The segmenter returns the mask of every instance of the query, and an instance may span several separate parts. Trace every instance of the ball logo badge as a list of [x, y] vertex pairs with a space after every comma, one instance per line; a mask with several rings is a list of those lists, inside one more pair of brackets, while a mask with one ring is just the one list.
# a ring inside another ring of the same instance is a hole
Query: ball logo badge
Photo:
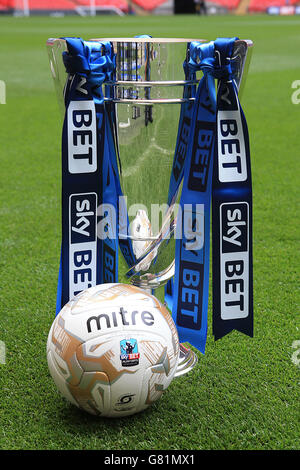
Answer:
[[125, 339], [120, 342], [120, 346], [121, 352], [120, 357], [122, 364], [123, 368], [124, 367], [134, 366], [139, 364], [139, 359], [140, 355], [138, 351], [137, 340], [132, 338], [128, 339]]

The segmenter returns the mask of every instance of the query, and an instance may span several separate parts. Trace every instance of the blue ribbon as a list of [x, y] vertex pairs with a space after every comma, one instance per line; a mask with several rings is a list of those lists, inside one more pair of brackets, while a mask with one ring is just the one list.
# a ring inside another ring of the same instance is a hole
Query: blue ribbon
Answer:
[[[193, 105], [191, 98], [195, 98], [196, 91], [196, 86], [189, 83], [192, 81], [196, 81], [196, 69], [193, 70], [189, 65], [186, 59], [183, 64], [183, 68], [186, 82], [183, 89], [183, 101], [181, 106], [178, 129], [175, 150], [173, 160], [172, 170], [170, 179], [167, 203], [169, 207], [175, 203], [180, 185], [182, 181], [186, 157], [190, 135], [190, 130], [192, 121]], [[167, 283], [165, 287], [165, 301], [170, 311], [173, 310], [174, 284], [173, 277]], [[187, 46], [187, 56], [191, 46], [189, 43]]]
[[[176, 240], [175, 273], [174, 282], [169, 282], [166, 288], [166, 298], [177, 326], [180, 342], [188, 342], [204, 353], [207, 334], [207, 318], [209, 283], [210, 204], [213, 191], [213, 308], [213, 329], [216, 340], [234, 328], [251, 335], [252, 316], [251, 306], [246, 319], [223, 321], [221, 299], [225, 288], [224, 267], [220, 267], [222, 236], [220, 229], [220, 209], [234, 186], [232, 180], [226, 185], [216, 182], [222, 142], [217, 120], [226, 100], [231, 102], [234, 109], [238, 109], [241, 117], [241, 141], [245, 143], [248, 174], [250, 176], [250, 157], [246, 122], [237, 97], [237, 93], [233, 79], [233, 71], [231, 65], [231, 59], [234, 43], [237, 38], [222, 38], [207, 44], [192, 42], [190, 46], [190, 58], [188, 64], [191, 73], [201, 70], [203, 75], [198, 87], [189, 128], [188, 147], [183, 163], [183, 168], [178, 184], [172, 183], [172, 174], [169, 195], [169, 203], [176, 194], [182, 176], [183, 180], [182, 194], [180, 202], [182, 218], [176, 225], [181, 232]], [[252, 276], [251, 272], [252, 254], [250, 249], [248, 271], [250, 281], [247, 287], [248, 305], [252, 305]], [[243, 192], [235, 192], [235, 198], [229, 198], [233, 205], [238, 198], [243, 203], [239, 210], [245, 212], [243, 204], [250, 208], [250, 200], [243, 201]], [[186, 236], [185, 214], [192, 229]], [[249, 178], [243, 188], [250, 193], [251, 182]], [[231, 270], [238, 272], [239, 265], [232, 261]], [[248, 238], [251, 242], [250, 210], [248, 219], [249, 223]], [[229, 281], [232, 289], [236, 289], [235, 281], [231, 280], [229, 272]], [[218, 79], [218, 96], [216, 98], [215, 79]], [[231, 299], [228, 303], [236, 306], [239, 302]], [[225, 167], [235, 164], [225, 161]], [[235, 96], [235, 100], [230, 101], [231, 95]], [[180, 120], [179, 129], [183, 125]], [[228, 127], [231, 121], [226, 122]], [[176, 163], [175, 157], [173, 167]]]
[[[65, 100], [66, 110], [63, 128], [62, 143], [62, 236], [61, 259], [58, 284], [56, 314], [67, 301], [83, 289], [105, 282], [117, 282], [118, 260], [118, 244], [116, 232], [107, 213], [102, 214], [102, 219], [107, 216], [107, 223], [103, 225], [102, 239], [97, 237], [97, 211], [99, 206], [104, 207], [105, 204], [117, 207], [117, 195], [115, 175], [110, 152], [111, 144], [108, 139], [107, 124], [102, 86], [105, 81], [109, 80], [114, 70], [113, 55], [110, 42], [85, 42], [79, 38], [65, 38], [68, 51], [63, 53], [64, 64], [69, 75], [65, 89]], [[104, 233], [111, 235], [105, 238]], [[82, 153], [83, 149], [89, 153]]]
[[232, 54], [235, 39], [224, 39], [220, 38], [215, 41], [216, 58], [218, 62], [216, 75], [219, 80], [218, 88], [216, 121], [218, 146], [216, 148], [213, 175], [212, 217], [213, 265], [213, 333], [216, 340], [222, 337], [234, 329], [253, 337], [253, 278], [252, 255], [252, 189], [249, 141], [247, 123], [239, 101], [237, 89], [234, 81], [230, 58]]
[[209, 266], [210, 204], [211, 196], [211, 187], [215, 134], [215, 114], [216, 104], [214, 84], [211, 64], [214, 57], [213, 43], [203, 45], [198, 43], [191, 43], [190, 58], [188, 65], [191, 71], [202, 70], [204, 75], [198, 86], [192, 113], [187, 153], [184, 164], [182, 193], [180, 202], [181, 212], [181, 220], [177, 221], [177, 231], [175, 262], [174, 289], [172, 315], [176, 323], [181, 342], [188, 342], [204, 353], [207, 333], [207, 317]]

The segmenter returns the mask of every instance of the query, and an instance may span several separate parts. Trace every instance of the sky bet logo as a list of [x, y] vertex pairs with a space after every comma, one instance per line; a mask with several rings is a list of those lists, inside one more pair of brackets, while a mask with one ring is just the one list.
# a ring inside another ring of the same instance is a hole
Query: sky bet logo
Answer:
[[96, 232], [97, 224], [96, 210], [97, 208], [97, 193], [72, 194], [69, 199], [69, 214], [70, 218], [69, 233], [70, 250], [69, 255], [69, 298], [73, 298], [78, 293], [83, 290], [96, 285], [96, 264], [97, 242]]
[[239, 108], [237, 111], [219, 111], [217, 119], [218, 133], [218, 158], [219, 180], [221, 182], [237, 182], [247, 180], [247, 175], [246, 154], [243, 130], [240, 112]]
[[241, 318], [246, 318], [249, 314], [249, 307], [248, 303], [249, 293], [249, 207], [247, 202], [241, 202], [237, 203], [225, 203], [220, 206], [220, 212], [221, 256], [221, 318], [224, 320], [229, 320]]
[[196, 126], [190, 170], [188, 180], [188, 189], [196, 191], [204, 192], [206, 191], [209, 169], [213, 147], [214, 135], [213, 131], [214, 129], [214, 124], [207, 122], [197, 121]]
[[97, 143], [95, 106], [93, 100], [84, 100], [80, 101], [71, 101], [68, 107], [68, 130], [68, 168], [70, 173], [75, 174], [96, 172], [97, 168]]
[[177, 182], [182, 172], [186, 156], [188, 146], [188, 142], [190, 129], [190, 125], [191, 119], [185, 116], [183, 118], [177, 145], [174, 160], [173, 174], [176, 181]]

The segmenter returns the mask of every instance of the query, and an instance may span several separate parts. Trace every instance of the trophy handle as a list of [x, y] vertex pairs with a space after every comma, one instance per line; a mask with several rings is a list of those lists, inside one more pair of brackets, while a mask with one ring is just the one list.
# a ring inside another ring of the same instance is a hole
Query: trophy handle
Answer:
[[237, 87], [239, 94], [240, 100], [244, 90], [244, 89], [250, 63], [252, 55], [253, 47], [253, 42], [250, 40], [237, 40], [234, 45], [233, 52], [231, 59], [232, 63], [232, 67], [234, 68], [234, 77]]

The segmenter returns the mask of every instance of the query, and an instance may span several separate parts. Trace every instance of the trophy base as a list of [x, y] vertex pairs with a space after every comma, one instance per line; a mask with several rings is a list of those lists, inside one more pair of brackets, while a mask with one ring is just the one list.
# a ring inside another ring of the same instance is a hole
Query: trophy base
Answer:
[[[188, 373], [194, 368], [198, 361], [197, 355], [189, 348], [185, 347], [181, 342], [179, 346], [180, 347], [179, 360], [175, 374], [173, 378], [179, 377]], [[163, 298], [164, 296], [164, 286], [159, 286], [161, 287], [156, 289], [155, 296], [165, 305], [166, 305]], [[151, 295], [152, 293], [152, 289], [142, 288]]]
[[182, 344], [180, 344], [180, 351], [179, 360], [176, 372], [175, 373], [174, 378], [179, 377], [186, 374], [192, 370], [196, 364], [198, 360], [198, 359], [196, 355], [192, 350], [187, 348]]

